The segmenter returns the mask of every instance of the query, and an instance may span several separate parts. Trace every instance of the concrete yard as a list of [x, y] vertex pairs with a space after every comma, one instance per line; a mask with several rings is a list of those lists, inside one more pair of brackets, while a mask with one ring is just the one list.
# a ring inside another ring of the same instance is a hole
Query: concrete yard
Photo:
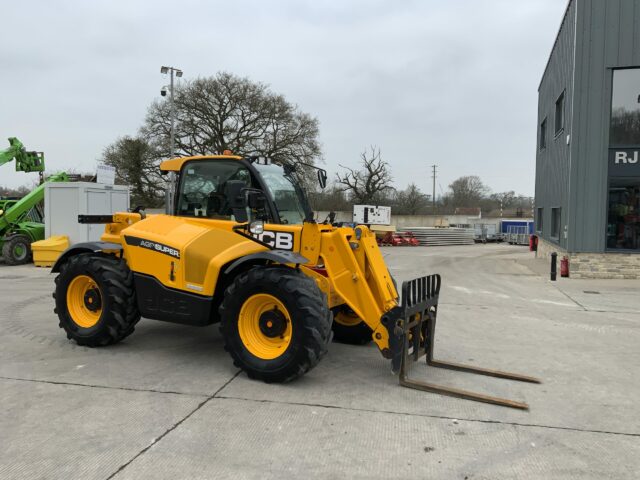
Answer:
[[399, 247], [382, 249], [391, 271], [400, 282], [422, 274], [439, 272], [443, 275], [436, 354], [440, 358], [542, 377], [544, 384], [537, 385], [427, 368], [423, 363], [415, 364], [411, 373], [418, 378], [529, 402], [531, 411], [520, 411], [401, 388], [374, 346], [357, 347], [334, 344], [320, 365], [300, 380], [284, 385], [258, 383], [238, 372], [223, 349], [217, 325], [201, 329], [141, 320], [134, 334], [118, 345], [102, 349], [81, 348], [67, 340], [53, 312], [53, 275], [32, 266], [10, 267], [0, 263], [0, 479], [245, 479], [296, 478], [465, 479], [636, 479], [640, 474], [640, 281], [562, 279], [549, 283], [546, 267], [524, 248], [505, 245], [480, 245], [461, 247]]

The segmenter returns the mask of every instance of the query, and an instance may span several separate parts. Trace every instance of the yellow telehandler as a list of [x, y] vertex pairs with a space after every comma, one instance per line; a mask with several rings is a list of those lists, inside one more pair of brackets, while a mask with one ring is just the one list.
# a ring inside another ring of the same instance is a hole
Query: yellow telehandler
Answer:
[[[523, 403], [411, 380], [407, 376], [408, 362], [425, 355], [429, 365], [528, 382], [538, 382], [536, 378], [433, 360], [433, 354], [437, 307], [441, 281], [439, 275], [429, 275], [403, 283], [400, 297], [374, 236], [365, 225], [340, 226], [330, 218], [321, 223], [315, 221], [299, 182], [299, 167], [282, 166], [263, 158], [235, 156], [228, 152], [223, 155], [177, 158], [164, 161], [160, 167], [163, 174], [170, 173], [175, 180], [168, 213], [146, 216], [143, 210], [105, 215], [80, 215], [78, 222], [106, 224], [101, 241], [76, 244], [63, 253], [51, 271], [57, 273], [54, 297], [61, 328], [78, 344], [93, 347], [114, 344], [132, 333], [140, 317], [198, 326], [219, 323], [224, 343], [236, 366], [253, 378], [269, 382], [287, 382], [315, 367], [327, 351], [331, 338], [354, 345], [374, 341], [403, 386], [521, 409], [529, 408]], [[326, 185], [327, 171], [310, 166], [302, 168], [316, 168], [320, 185]]]

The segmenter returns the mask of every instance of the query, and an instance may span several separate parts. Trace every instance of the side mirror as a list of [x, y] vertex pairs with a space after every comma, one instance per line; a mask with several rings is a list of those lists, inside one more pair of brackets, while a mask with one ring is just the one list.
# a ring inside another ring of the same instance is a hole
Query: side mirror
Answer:
[[246, 209], [247, 205], [247, 201], [244, 190], [246, 186], [245, 182], [241, 180], [230, 180], [226, 182], [225, 191], [225, 195], [234, 216], [237, 222], [243, 223], [248, 221], [247, 213]]
[[254, 210], [264, 210], [266, 201], [264, 194], [262, 192], [254, 191], [248, 191], [247, 194], [247, 203], [249, 207]]
[[318, 169], [317, 171], [317, 175], [319, 183], [322, 189], [326, 188], [327, 180], [327, 173], [326, 171], [322, 169]]
[[247, 206], [247, 202], [243, 191], [246, 187], [246, 183], [241, 180], [230, 180], [226, 182], [225, 191], [225, 195], [229, 204], [232, 209], [243, 209]]

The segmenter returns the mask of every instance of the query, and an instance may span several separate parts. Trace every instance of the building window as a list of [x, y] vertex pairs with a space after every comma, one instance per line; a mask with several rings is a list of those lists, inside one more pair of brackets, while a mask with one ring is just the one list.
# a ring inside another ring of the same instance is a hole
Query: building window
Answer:
[[542, 122], [540, 126], [540, 134], [539, 145], [539, 149], [542, 150], [546, 148], [547, 124], [547, 119], [545, 118]]
[[565, 92], [563, 91], [556, 101], [555, 106], [555, 134], [556, 136], [564, 129]]
[[640, 177], [622, 177], [620, 178], [611, 178], [609, 184], [608, 216], [607, 227], [607, 248], [621, 250], [640, 250]]
[[561, 208], [551, 208], [551, 232], [550, 237], [554, 239], [559, 240], [560, 236], [561, 212]]
[[537, 232], [542, 233], [543, 229], [543, 209], [544, 208], [541, 207], [537, 208], [536, 221], [535, 223]]
[[610, 142], [610, 146], [635, 146], [640, 145], [640, 68], [614, 70], [613, 75], [613, 85], [611, 111]]

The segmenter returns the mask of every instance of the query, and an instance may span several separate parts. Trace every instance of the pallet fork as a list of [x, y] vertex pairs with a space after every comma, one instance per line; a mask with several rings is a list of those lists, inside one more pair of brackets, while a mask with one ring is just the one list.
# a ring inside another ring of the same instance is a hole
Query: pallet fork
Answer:
[[460, 389], [418, 381], [408, 378], [409, 360], [416, 361], [424, 355], [428, 366], [532, 383], [542, 383], [538, 378], [513, 373], [481, 368], [462, 364], [442, 361], [434, 359], [435, 330], [439, 295], [441, 283], [440, 275], [435, 274], [404, 282], [402, 286], [402, 303], [383, 318], [383, 322], [387, 325], [389, 330], [393, 327], [393, 333], [390, 337], [390, 344], [395, 352], [393, 358], [394, 371], [399, 373], [400, 386], [460, 398], [518, 409], [528, 410], [528, 404], [521, 402], [482, 394]]

